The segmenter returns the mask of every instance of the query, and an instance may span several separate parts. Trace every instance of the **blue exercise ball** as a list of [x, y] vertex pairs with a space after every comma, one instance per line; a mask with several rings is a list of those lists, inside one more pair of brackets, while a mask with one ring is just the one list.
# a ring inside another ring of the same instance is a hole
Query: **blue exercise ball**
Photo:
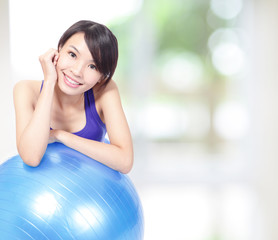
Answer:
[[18, 155], [0, 165], [0, 240], [6, 240], [96, 240], [143, 240], [144, 225], [142, 207], [137, 193], [128, 176], [120, 173], [60, 143], [53, 143], [48, 146], [40, 165], [35, 168], [27, 166]]

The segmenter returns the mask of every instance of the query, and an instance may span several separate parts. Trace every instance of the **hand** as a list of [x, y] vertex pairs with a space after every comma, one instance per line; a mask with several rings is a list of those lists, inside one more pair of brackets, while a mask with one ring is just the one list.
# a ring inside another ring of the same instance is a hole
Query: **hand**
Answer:
[[59, 56], [59, 54], [57, 50], [55, 49], [49, 49], [48, 51], [39, 57], [39, 60], [41, 64], [43, 70], [44, 76], [44, 80], [47, 81], [51, 81], [55, 83], [57, 82], [57, 74], [56, 67]]

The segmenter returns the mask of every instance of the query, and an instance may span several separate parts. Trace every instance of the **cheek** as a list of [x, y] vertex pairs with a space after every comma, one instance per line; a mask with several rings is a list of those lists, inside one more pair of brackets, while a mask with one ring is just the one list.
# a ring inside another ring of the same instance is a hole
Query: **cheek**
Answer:
[[87, 82], [92, 88], [98, 81], [98, 80], [95, 76], [94, 78], [87, 78]]
[[56, 68], [57, 66], [57, 70], [58, 69], [60, 70], [68, 66], [69, 65], [69, 61], [67, 57], [65, 56], [63, 55], [65, 54], [60, 54], [57, 64]]
[[85, 72], [85, 79], [87, 80], [85, 80], [88, 84], [93, 85], [94, 85], [100, 80], [101, 76], [101, 74], [97, 72], [93, 71], [93, 73], [89, 68], [87, 72]]

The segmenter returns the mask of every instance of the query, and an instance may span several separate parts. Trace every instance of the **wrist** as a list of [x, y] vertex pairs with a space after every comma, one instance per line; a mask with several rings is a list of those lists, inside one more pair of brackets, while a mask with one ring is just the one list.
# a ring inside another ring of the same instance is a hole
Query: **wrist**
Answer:
[[66, 131], [62, 130], [55, 130], [55, 138], [57, 142], [64, 143], [67, 133]]
[[57, 81], [55, 80], [54, 82], [53, 79], [47, 78], [45, 78], [44, 83], [44, 87], [49, 88], [54, 88], [56, 84]]

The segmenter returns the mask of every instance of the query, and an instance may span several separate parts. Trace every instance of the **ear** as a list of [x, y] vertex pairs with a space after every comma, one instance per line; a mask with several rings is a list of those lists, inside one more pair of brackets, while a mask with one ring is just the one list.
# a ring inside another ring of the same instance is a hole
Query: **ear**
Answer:
[[100, 78], [97, 83], [99, 83], [104, 79]]

